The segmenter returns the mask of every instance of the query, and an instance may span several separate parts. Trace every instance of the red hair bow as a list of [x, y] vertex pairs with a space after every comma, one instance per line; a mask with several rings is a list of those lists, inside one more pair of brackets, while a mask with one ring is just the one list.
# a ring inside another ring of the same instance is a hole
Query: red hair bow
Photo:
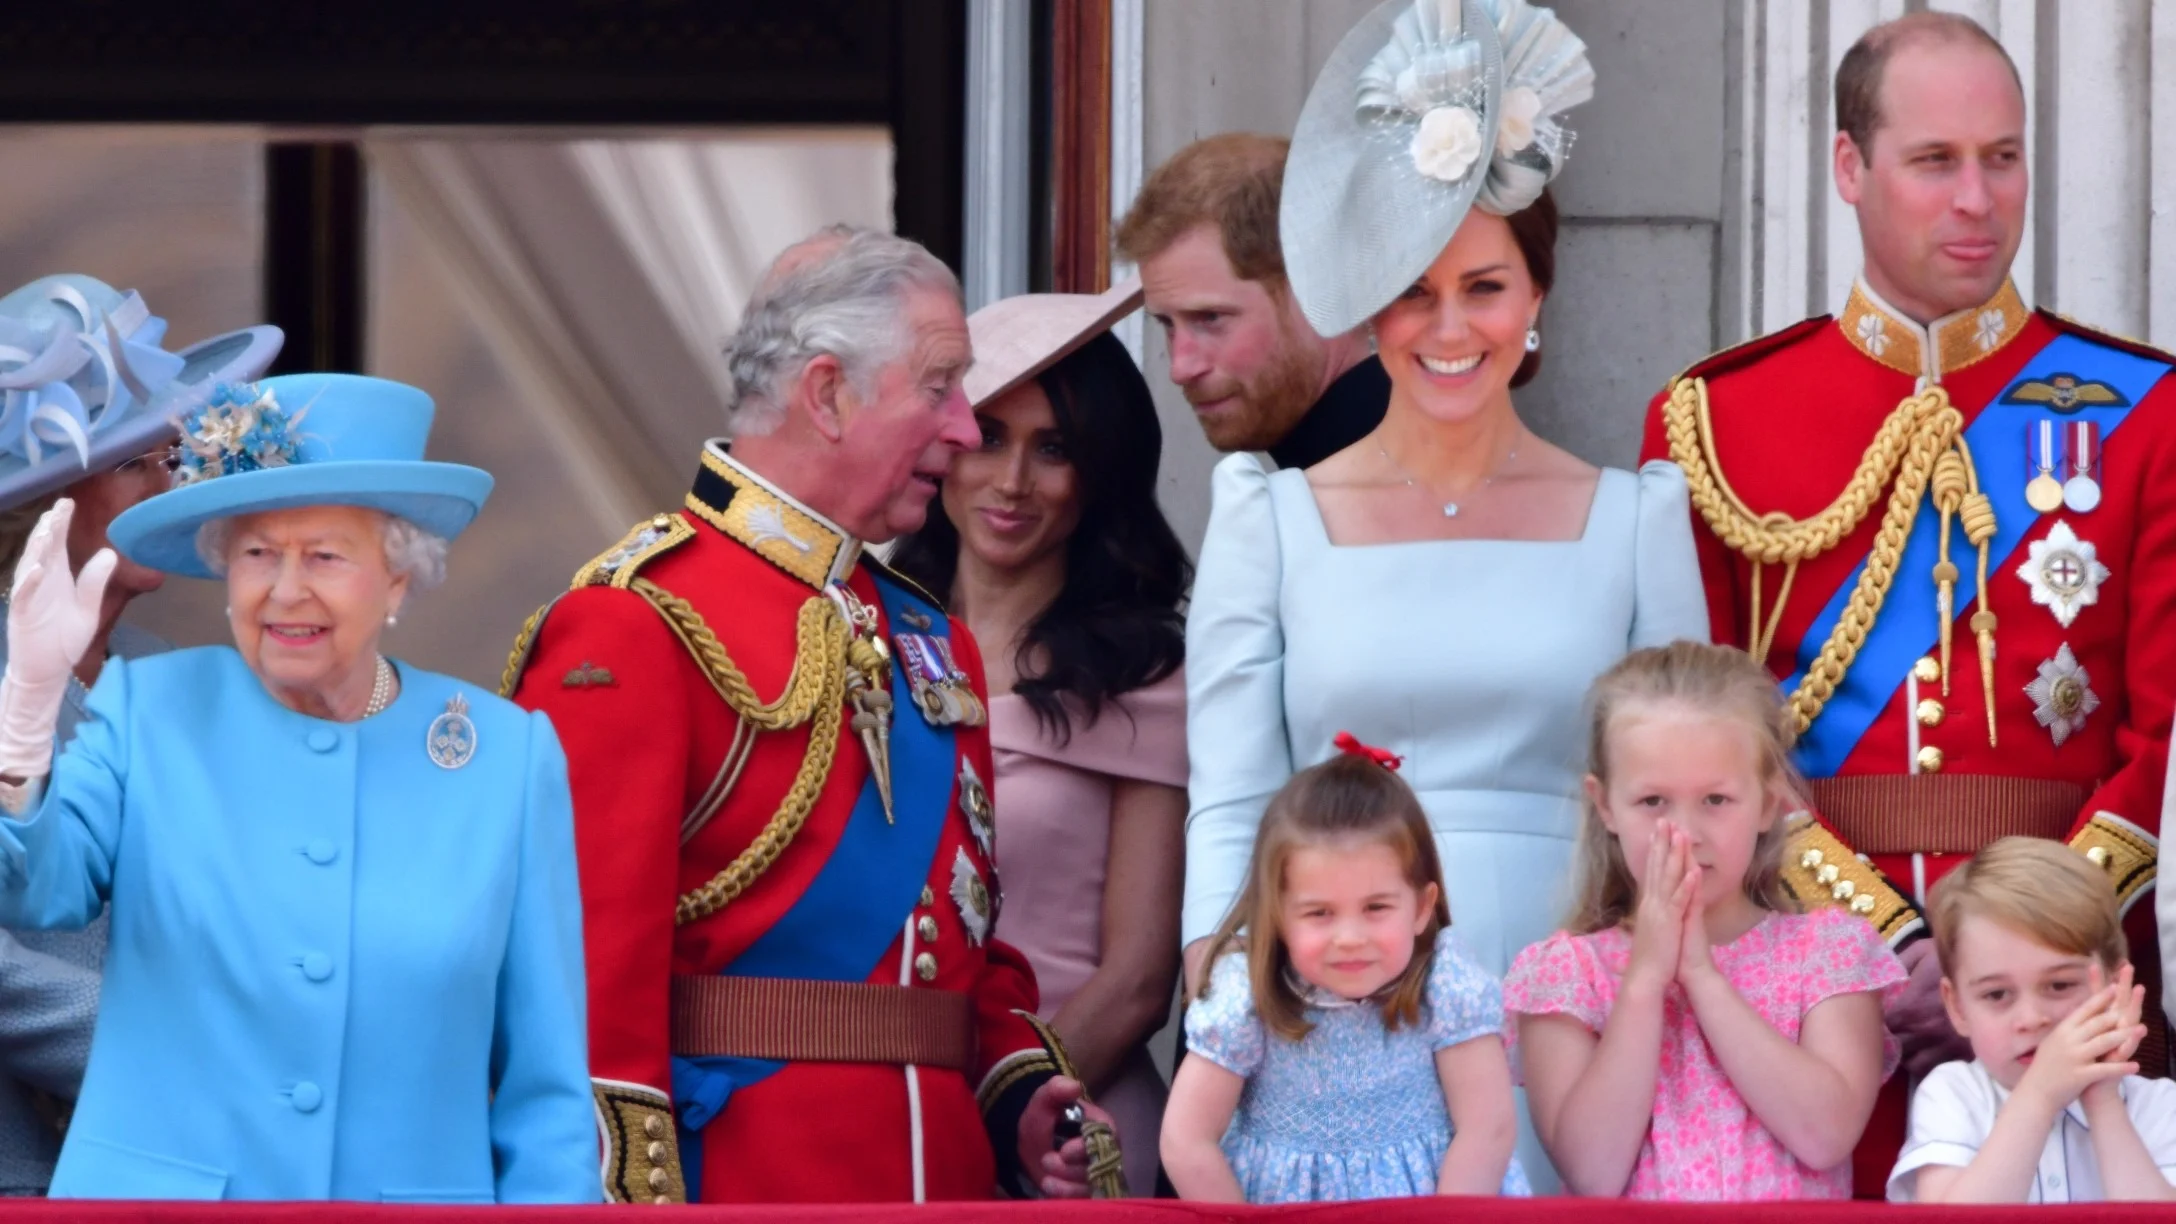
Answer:
[[1340, 731], [1332, 741], [1336, 748], [1345, 753], [1365, 758], [1391, 771], [1397, 771], [1402, 763], [1402, 757], [1383, 749], [1364, 744], [1348, 732]]

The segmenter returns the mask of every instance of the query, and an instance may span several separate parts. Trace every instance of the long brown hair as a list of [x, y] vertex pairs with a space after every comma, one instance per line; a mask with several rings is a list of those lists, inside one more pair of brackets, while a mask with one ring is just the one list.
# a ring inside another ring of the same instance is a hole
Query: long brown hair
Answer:
[[[1765, 668], [1739, 649], [1680, 640], [1667, 646], [1634, 651], [1597, 679], [1590, 690], [1590, 776], [1606, 790], [1611, 773], [1608, 746], [1613, 725], [1632, 710], [1671, 702], [1711, 716], [1739, 719], [1756, 738], [1763, 801], [1789, 811], [1801, 805], [1805, 787], [1789, 755], [1796, 734], [1778, 685]], [[1591, 794], [1586, 798], [1579, 848], [1575, 907], [1566, 925], [1573, 934], [1588, 934], [1622, 924], [1635, 912], [1639, 889], [1615, 835], [1605, 826]], [[1787, 824], [1780, 811], [1773, 825], [1758, 838], [1743, 887], [1746, 896], [1765, 910], [1789, 913], [1800, 909], [1780, 876]]]
[[[1382, 1015], [1387, 1028], [1417, 1024], [1437, 937], [1451, 923], [1442, 872], [1431, 829], [1416, 794], [1397, 774], [1367, 758], [1341, 752], [1329, 760], [1294, 775], [1270, 802], [1257, 834], [1244, 887], [1212, 940], [1207, 960], [1212, 965], [1234, 943], [1243, 943], [1255, 1008], [1268, 1030], [1293, 1041], [1305, 1037], [1312, 1027], [1304, 1018], [1305, 1004], [1288, 981], [1289, 959], [1280, 931], [1285, 866], [1296, 850], [1330, 844], [1383, 844], [1397, 852], [1407, 883], [1419, 893], [1434, 885], [1436, 900], [1426, 925], [1416, 939], [1411, 962], [1382, 995]], [[1204, 974], [1199, 998], [1207, 993], [1210, 974]]]

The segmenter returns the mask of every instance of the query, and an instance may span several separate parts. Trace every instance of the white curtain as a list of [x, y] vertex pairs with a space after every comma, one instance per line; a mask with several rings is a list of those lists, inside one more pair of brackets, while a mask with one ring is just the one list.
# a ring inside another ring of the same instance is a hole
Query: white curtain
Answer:
[[695, 447], [720, 431], [721, 346], [763, 267], [790, 242], [831, 221], [890, 228], [891, 149], [881, 128], [738, 133], [720, 138], [562, 141], [539, 139], [428, 139], [376, 135], [365, 144], [370, 163], [418, 223], [534, 413], [534, 423], [561, 453], [588, 510], [607, 533], [677, 500], [693, 471]]

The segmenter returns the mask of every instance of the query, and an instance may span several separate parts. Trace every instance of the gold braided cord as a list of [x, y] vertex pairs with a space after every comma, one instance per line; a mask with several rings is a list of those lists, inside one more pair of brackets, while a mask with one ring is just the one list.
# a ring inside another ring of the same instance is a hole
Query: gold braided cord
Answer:
[[677, 900], [675, 922], [681, 926], [716, 913], [738, 897], [771, 866], [798, 835], [828, 779], [835, 758], [847, 685], [846, 654], [852, 632], [832, 601], [820, 595], [804, 602], [799, 616], [795, 665], [785, 691], [775, 702], [763, 703], [694, 607], [647, 581], [639, 578], [630, 586], [655, 607], [685, 644], [715, 688], [741, 718], [765, 730], [784, 730], [810, 722], [809, 744], [792, 783], [772, 817], [751, 844], [707, 882]]
[[509, 700], [513, 697], [526, 661], [534, 637], [552, 604], [543, 604], [526, 619], [519, 630], [502, 673], [498, 696]]
[[[1938, 384], [1906, 399], [1886, 419], [1843, 492], [1822, 512], [1805, 520], [1754, 513], [1731, 489], [1714, 460], [1713, 428], [1705, 380], [1689, 378], [1674, 386], [1663, 410], [1672, 457], [1685, 472], [1693, 504], [1720, 541], [1757, 566], [1780, 563], [1790, 566], [1833, 549], [1861, 523], [1884, 488], [1890, 493], [1872, 549], [1840, 619], [1790, 700], [1796, 727], [1803, 734], [1840, 685], [1885, 601], [1914, 518], [1942, 455], [1961, 446], [1962, 417]], [[1754, 647], [1762, 646], [1760, 608], [1753, 609]]]
[[761, 731], [788, 730], [806, 723], [817, 709], [834, 709], [838, 700], [824, 701], [823, 692], [831, 672], [838, 671], [847, 653], [850, 631], [831, 600], [818, 594], [804, 602], [797, 617], [795, 663], [784, 688], [776, 700], [764, 703], [692, 604], [646, 579], [638, 578], [629, 586], [651, 603], [687, 647], [714, 688], [738, 716]]

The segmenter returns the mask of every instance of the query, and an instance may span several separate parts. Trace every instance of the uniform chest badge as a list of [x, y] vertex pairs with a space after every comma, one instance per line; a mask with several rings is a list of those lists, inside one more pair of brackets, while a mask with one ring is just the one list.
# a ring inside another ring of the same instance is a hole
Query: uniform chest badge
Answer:
[[477, 731], [468, 714], [468, 705], [464, 697], [457, 693], [448, 700], [445, 711], [434, 719], [427, 730], [426, 750], [432, 762], [443, 769], [452, 770], [463, 768], [473, 757], [477, 747]]
[[963, 758], [958, 781], [960, 806], [985, 857], [994, 861], [994, 808], [987, 788], [979, 777], [971, 761]]
[[2016, 569], [2016, 575], [2028, 584], [2034, 604], [2048, 608], [2061, 626], [2070, 628], [2082, 608], [2097, 603], [2100, 585], [2110, 577], [2110, 569], [2098, 560], [2096, 545], [2078, 538], [2068, 524], [2058, 519], [2045, 538], [2029, 544], [2028, 558]]
[[900, 632], [894, 635], [895, 655], [905, 672], [914, 702], [927, 722], [934, 726], [982, 726], [987, 720], [986, 710], [973, 689], [968, 676], [957, 665], [946, 637], [925, 633]]
[[956, 850], [950, 892], [971, 942], [978, 947], [984, 944], [995, 918], [994, 900], [978, 869], [962, 847]]
[[2055, 373], [2044, 379], [2028, 380], [2019, 384], [2005, 395], [2000, 402], [2013, 405], [2044, 405], [2059, 413], [2073, 413], [2084, 407], [2127, 407], [2131, 403], [2123, 394], [2104, 382], [2082, 379], [2070, 373]]
[[2055, 657], [2039, 665], [2037, 678], [2025, 686], [2025, 693], [2036, 703], [2034, 713], [2036, 720], [2047, 729], [2058, 747], [2084, 726], [2087, 716], [2100, 706], [2100, 699], [2090, 688], [2090, 674], [2076, 659], [2066, 642], [2059, 649]]

